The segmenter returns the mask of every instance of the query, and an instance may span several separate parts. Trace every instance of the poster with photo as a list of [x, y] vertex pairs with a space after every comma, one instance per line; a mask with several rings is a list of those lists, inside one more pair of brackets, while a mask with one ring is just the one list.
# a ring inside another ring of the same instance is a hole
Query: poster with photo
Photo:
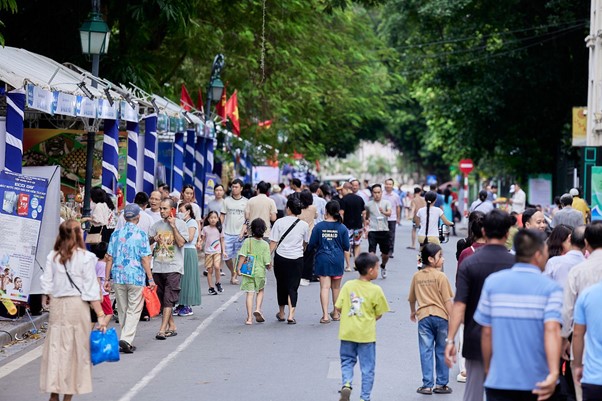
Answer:
[[26, 176], [3, 170], [0, 174], [0, 197], [2, 204], [0, 211], [0, 225], [3, 229], [3, 239], [0, 243], [0, 289], [4, 291], [11, 300], [21, 302], [27, 302], [29, 294], [35, 261], [36, 252], [46, 200], [47, 188], [47, 180], [42, 178]]

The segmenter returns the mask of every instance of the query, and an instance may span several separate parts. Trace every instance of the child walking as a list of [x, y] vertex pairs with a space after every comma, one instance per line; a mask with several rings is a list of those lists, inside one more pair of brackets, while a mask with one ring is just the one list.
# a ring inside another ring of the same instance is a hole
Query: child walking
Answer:
[[[445, 350], [448, 331], [448, 320], [451, 313], [453, 292], [447, 276], [441, 271], [444, 261], [441, 248], [438, 244], [428, 243], [421, 249], [422, 268], [414, 274], [409, 291], [409, 301], [411, 313], [410, 318], [413, 322], [418, 321], [418, 328], [419, 348], [422, 371], [422, 386], [417, 389], [417, 393], [428, 395], [433, 393], [448, 394], [453, 390], [448, 386], [449, 370], [445, 363]], [[435, 356], [436, 376], [436, 387], [433, 375], [433, 353]], [[418, 302], [418, 309], [415, 308]]]
[[[224, 292], [220, 281], [221, 275], [221, 265], [222, 255], [226, 256], [224, 244], [224, 237], [222, 232], [222, 228], [218, 213], [211, 210], [205, 219], [203, 228], [201, 234], [201, 246], [204, 250], [205, 256], [205, 268], [207, 272], [208, 292], [212, 296]], [[213, 283], [213, 273], [215, 278], [215, 289]]]
[[347, 281], [343, 286], [336, 302], [335, 307], [341, 318], [339, 331], [342, 378], [343, 387], [340, 392], [340, 401], [349, 401], [352, 388], [354, 366], [359, 358], [362, 377], [361, 400], [369, 401], [374, 380], [376, 340], [376, 322], [384, 313], [389, 311], [389, 306], [381, 287], [372, 283], [379, 276], [379, 258], [375, 255], [363, 252], [355, 260], [355, 269], [361, 276], [357, 279]]
[[[92, 246], [92, 250], [98, 259], [96, 266], [96, 273], [102, 295], [101, 304], [102, 309], [105, 315], [103, 319], [105, 325], [108, 325], [113, 314], [113, 310], [110, 298], [108, 292], [104, 290], [104, 286], [106, 279], [106, 258], [108, 246], [107, 242], [101, 242]], [[98, 319], [94, 311], [91, 309], [92, 317], [92, 321], [94, 322]]]
[[[267, 229], [265, 221], [260, 218], [256, 218], [251, 223], [251, 232], [252, 238], [247, 238], [244, 242], [238, 254], [238, 260], [236, 268], [236, 273], [241, 276], [241, 267], [250, 254], [254, 259], [252, 276], [242, 275], [241, 290], [246, 292], [246, 306], [247, 314], [246, 325], [252, 325], [254, 316], [256, 321], [260, 323], [265, 321], [264, 317], [261, 311], [266, 280], [266, 269], [271, 269], [271, 255], [269, 246], [267, 242], [263, 240], [263, 235]], [[253, 302], [254, 294], [256, 294], [256, 307], [253, 313]]]

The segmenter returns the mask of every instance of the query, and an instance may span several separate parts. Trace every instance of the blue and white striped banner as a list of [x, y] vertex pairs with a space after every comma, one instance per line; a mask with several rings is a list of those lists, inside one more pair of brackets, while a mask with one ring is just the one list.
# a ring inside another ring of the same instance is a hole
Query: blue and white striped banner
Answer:
[[127, 203], [133, 203], [137, 190], [137, 159], [138, 149], [139, 127], [139, 123], [128, 121], [126, 130], [127, 130], [128, 139], [127, 150], [127, 178], [126, 199]]
[[204, 172], [203, 182], [206, 183], [206, 178], [207, 174], [209, 174], [213, 173], [214, 161], [214, 139], [210, 138], [206, 138], [206, 147], [205, 151], [206, 155], [205, 159], [206, 159], [205, 167]]
[[157, 114], [151, 114], [145, 117], [145, 137], [144, 160], [144, 172], [143, 191], [149, 195], [155, 188], [155, 173], [157, 145]]
[[118, 167], [119, 161], [118, 147], [119, 141], [119, 120], [114, 120], [104, 119], [104, 126], [103, 150], [102, 169], [102, 187], [108, 194], [115, 194], [116, 192], [117, 183], [119, 179]]
[[175, 190], [181, 191], [183, 184], [184, 147], [184, 132], [176, 132], [175, 136], [173, 154], [173, 171], [172, 188]]
[[206, 138], [202, 137], [197, 137], [195, 149], [195, 170], [194, 179], [195, 197], [198, 202], [203, 202], [204, 188], [204, 176], [205, 162], [206, 142]]
[[7, 103], [6, 128], [5, 168], [15, 173], [22, 173], [23, 145], [24, 112], [25, 104], [25, 91], [17, 90], [8, 93], [6, 99]]
[[196, 135], [194, 129], [189, 129], [186, 133], [186, 140], [184, 162], [184, 184], [193, 184], [194, 180], [195, 152], [195, 141]]

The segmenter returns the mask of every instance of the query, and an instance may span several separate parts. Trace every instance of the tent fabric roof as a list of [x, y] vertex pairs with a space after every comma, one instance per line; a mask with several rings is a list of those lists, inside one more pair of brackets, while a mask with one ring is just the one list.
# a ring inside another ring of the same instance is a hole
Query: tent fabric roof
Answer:
[[[91, 81], [84, 76], [47, 57], [21, 49], [6, 46], [5, 48], [0, 47], [0, 80], [4, 81], [15, 88], [24, 88], [28, 82], [47, 90], [58, 91], [74, 95], [87, 96], [78, 86], [81, 82], [85, 82], [87, 87], [95, 97], [104, 97], [103, 92], [91, 86]], [[116, 93], [115, 98], [121, 98]]]

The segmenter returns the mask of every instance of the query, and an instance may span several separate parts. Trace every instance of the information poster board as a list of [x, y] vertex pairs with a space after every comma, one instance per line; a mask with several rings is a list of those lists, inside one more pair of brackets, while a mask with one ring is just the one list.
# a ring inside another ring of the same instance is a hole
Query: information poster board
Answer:
[[215, 199], [214, 190], [216, 185], [221, 183], [221, 179], [218, 175], [211, 173], [206, 174], [205, 183], [204, 206], [205, 215], [207, 213], [207, 209], [208, 203]]
[[46, 200], [47, 180], [42, 178], [26, 176], [3, 170], [0, 173], [0, 199], [2, 199], [2, 207], [0, 211], [0, 225], [3, 235], [0, 244], [0, 287], [12, 301], [27, 302], [31, 285], [39, 236]]
[[528, 182], [528, 203], [535, 205], [540, 205], [544, 207], [550, 206], [552, 202], [552, 174], [540, 174], [538, 175], [530, 175]]
[[591, 169], [591, 220], [594, 221], [598, 220], [602, 220], [602, 167], [598, 166], [593, 166]]
[[278, 184], [280, 181], [280, 171], [278, 167], [262, 166], [253, 166], [253, 182], [258, 183], [261, 181], [267, 182], [271, 184]]

